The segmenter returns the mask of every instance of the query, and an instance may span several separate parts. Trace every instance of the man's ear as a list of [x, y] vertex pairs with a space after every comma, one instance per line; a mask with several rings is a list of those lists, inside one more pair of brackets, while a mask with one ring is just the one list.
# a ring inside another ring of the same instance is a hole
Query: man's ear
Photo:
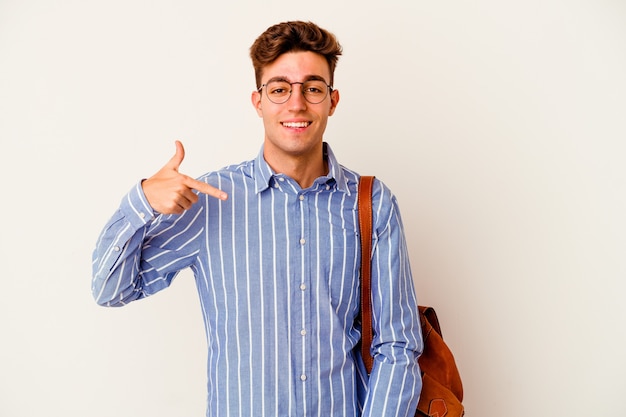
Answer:
[[256, 90], [252, 92], [251, 97], [251, 101], [253, 106], [256, 110], [259, 117], [262, 117], [262, 112], [261, 99], [262, 97], [260, 92]]
[[329, 112], [329, 116], [333, 115], [338, 104], [340, 99], [340, 95], [338, 90], [332, 90], [330, 94], [331, 104], [331, 106]]

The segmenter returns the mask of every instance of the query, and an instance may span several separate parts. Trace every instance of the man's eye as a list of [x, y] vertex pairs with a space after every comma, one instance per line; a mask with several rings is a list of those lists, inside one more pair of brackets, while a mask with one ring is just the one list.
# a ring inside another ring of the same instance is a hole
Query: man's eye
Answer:
[[327, 89], [325, 84], [321, 83], [322, 82], [312, 81], [314, 82], [309, 82], [304, 84], [303, 87], [303, 92], [310, 95], [323, 95], [325, 94]]
[[291, 85], [281, 82], [271, 82], [268, 86], [267, 90], [270, 95], [284, 95], [289, 94]]

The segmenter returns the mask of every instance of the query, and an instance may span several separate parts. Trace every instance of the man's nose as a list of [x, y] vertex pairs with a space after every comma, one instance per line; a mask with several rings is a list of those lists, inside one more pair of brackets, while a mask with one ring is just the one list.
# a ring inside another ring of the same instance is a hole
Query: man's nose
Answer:
[[292, 107], [306, 107], [306, 101], [303, 90], [303, 83], [294, 83], [291, 87], [291, 93], [288, 101], [291, 108]]

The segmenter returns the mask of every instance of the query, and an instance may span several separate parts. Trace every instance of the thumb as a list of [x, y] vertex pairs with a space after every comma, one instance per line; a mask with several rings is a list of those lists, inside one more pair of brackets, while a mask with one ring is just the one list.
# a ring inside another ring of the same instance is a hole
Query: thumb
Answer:
[[176, 151], [174, 156], [169, 160], [165, 167], [173, 170], [177, 172], [185, 156], [185, 153], [183, 145], [180, 141], [176, 140], [175, 143], [176, 147]]

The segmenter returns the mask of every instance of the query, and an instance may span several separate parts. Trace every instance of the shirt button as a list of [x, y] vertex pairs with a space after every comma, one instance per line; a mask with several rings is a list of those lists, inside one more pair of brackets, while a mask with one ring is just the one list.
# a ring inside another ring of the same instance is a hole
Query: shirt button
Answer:
[[145, 218], [145, 213], [141, 212], [140, 214], [139, 212], [139, 217], [143, 219]]
[[301, 283], [300, 288], [302, 291], [306, 290], [306, 284], [302, 284]]
[[306, 381], [307, 377], [305, 374], [302, 374], [300, 377], [301, 381]]
[[330, 186], [327, 185], [325, 188], [327, 191], [330, 190]]
[[279, 181], [282, 182], [286, 181], [285, 180], [283, 177], [279, 177]]
[[301, 335], [303, 336], [307, 335], [305, 334], [307, 333], [305, 329], [302, 329], [300, 332]]
[[305, 197], [303, 196], [305, 195], [300, 195], [299, 198], [300, 201], [303, 201]]
[[300, 238], [300, 244], [303, 245], [307, 242], [306, 241], [303, 237], [301, 240]]
[[120, 247], [118, 246], [114, 246], [113, 249], [115, 252], [119, 252], [120, 251]]

